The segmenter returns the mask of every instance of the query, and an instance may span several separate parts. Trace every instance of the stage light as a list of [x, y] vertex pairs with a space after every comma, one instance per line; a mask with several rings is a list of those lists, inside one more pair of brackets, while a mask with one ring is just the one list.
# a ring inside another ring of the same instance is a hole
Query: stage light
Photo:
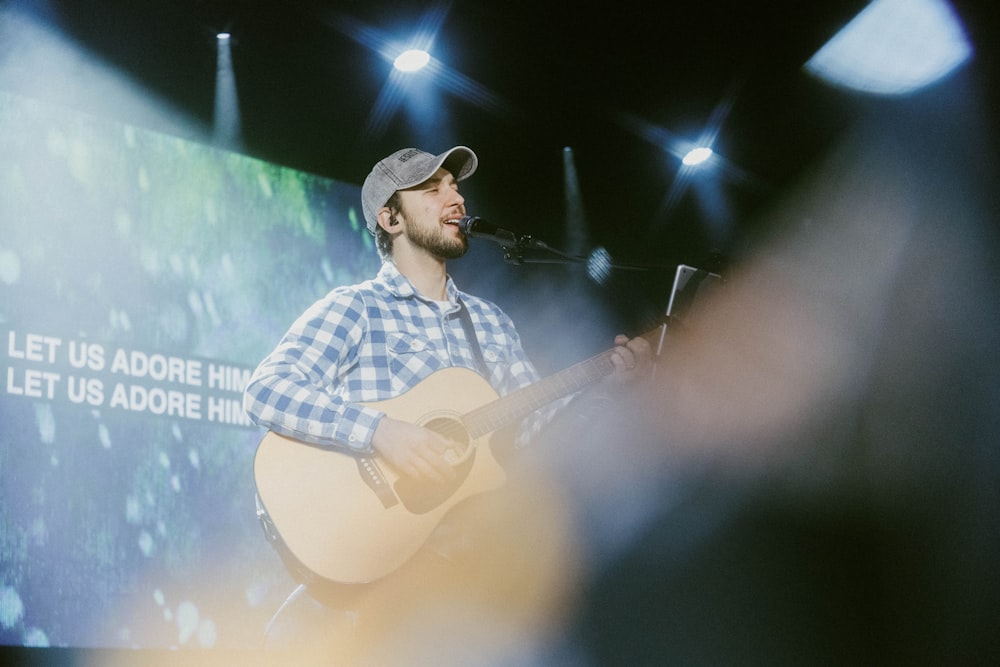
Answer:
[[400, 54], [394, 61], [394, 67], [398, 70], [404, 72], [412, 72], [420, 70], [429, 63], [430, 57], [429, 53], [421, 49], [409, 49]]
[[603, 247], [598, 247], [587, 257], [587, 271], [588, 275], [593, 281], [599, 285], [603, 285], [611, 275], [612, 267], [612, 261], [611, 256], [607, 250]]
[[232, 35], [228, 32], [221, 32], [216, 35], [218, 42], [228, 42]]
[[696, 148], [689, 150], [682, 159], [682, 163], [687, 166], [695, 166], [703, 163], [710, 159], [713, 154], [713, 150], [708, 147], [696, 147]]

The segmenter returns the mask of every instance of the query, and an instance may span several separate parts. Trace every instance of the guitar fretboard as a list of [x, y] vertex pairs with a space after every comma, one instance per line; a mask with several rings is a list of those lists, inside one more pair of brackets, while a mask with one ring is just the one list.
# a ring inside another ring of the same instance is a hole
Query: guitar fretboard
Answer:
[[615, 371], [611, 359], [614, 350], [608, 350], [589, 359], [579, 363], [531, 385], [520, 389], [466, 414], [461, 419], [470, 435], [474, 438], [490, 433], [518, 421], [539, 408], [582, 389]]

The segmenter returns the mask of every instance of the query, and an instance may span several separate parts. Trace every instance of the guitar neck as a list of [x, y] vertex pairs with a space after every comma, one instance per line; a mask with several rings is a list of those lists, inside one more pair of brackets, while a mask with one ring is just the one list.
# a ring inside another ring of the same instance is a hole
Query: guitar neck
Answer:
[[[474, 438], [490, 433], [518, 421], [537, 409], [587, 387], [612, 373], [615, 369], [612, 359], [614, 352], [612, 348], [533, 384], [515, 391], [488, 404], [471, 411], [462, 417], [462, 421], [470, 435]], [[642, 336], [648, 339], [660, 336], [661, 328], [657, 328]]]

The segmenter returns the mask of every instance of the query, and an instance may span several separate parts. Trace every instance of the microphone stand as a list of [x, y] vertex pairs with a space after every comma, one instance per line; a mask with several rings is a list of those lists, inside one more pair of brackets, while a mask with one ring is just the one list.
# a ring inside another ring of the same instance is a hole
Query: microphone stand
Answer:
[[[514, 265], [521, 265], [525, 263], [573, 263], [582, 258], [573, 257], [551, 248], [547, 244], [528, 235], [517, 234], [513, 243], [501, 243], [504, 253], [504, 261]], [[525, 252], [529, 249], [547, 251], [561, 256], [562, 260], [549, 260], [525, 259]]]
[[[504, 253], [504, 261], [512, 265], [535, 264], [586, 264], [590, 260], [585, 256], [571, 255], [550, 246], [546, 243], [529, 235], [516, 234], [513, 242], [504, 242], [500, 243]], [[668, 265], [652, 265], [620, 264], [608, 260], [607, 267], [615, 269], [641, 271], [666, 268], [673, 268]], [[525, 251], [534, 250], [551, 253], [555, 258], [525, 257]]]

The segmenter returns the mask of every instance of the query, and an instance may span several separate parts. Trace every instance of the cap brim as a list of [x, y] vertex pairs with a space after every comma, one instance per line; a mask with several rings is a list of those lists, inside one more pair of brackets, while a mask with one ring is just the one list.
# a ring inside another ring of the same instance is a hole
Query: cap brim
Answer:
[[422, 172], [417, 179], [405, 184], [401, 184], [399, 189], [403, 189], [416, 186], [424, 182], [435, 174], [439, 168], [443, 168], [452, 173], [457, 182], [463, 180], [474, 174], [478, 166], [478, 159], [475, 153], [469, 148], [465, 146], [456, 146], [436, 156], [428, 166], [427, 170]]

